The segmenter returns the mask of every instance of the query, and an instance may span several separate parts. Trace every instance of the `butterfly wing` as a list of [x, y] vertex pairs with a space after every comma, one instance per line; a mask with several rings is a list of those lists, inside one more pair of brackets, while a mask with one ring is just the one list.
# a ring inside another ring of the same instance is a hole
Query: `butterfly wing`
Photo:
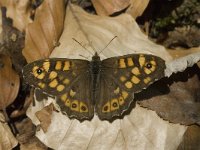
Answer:
[[164, 71], [166, 67], [164, 60], [156, 56], [143, 54], [131, 54], [133, 55], [128, 55], [117, 57], [109, 58], [102, 61], [102, 66], [100, 76], [100, 81], [99, 90], [97, 94], [99, 98], [96, 105], [96, 110], [100, 119], [104, 119], [109, 120], [116, 116], [120, 116], [128, 109], [130, 105], [133, 100], [132, 94], [139, 92], [143, 89], [148, 87], [152, 83], [161, 78], [164, 77]]
[[27, 65], [23, 68], [23, 73], [25, 81], [31, 85], [37, 88], [50, 95], [57, 97], [57, 102], [63, 112], [66, 112], [70, 118], [76, 118], [81, 121], [83, 118], [88, 119], [92, 118], [94, 113], [94, 107], [91, 103], [91, 78], [89, 72], [89, 61], [85, 60], [74, 59], [58, 58], [53, 58], [51, 59], [39, 60], [31, 63]]

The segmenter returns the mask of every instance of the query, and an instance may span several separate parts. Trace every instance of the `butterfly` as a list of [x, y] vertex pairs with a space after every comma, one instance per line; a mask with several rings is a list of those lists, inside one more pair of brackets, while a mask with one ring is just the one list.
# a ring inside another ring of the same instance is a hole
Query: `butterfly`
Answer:
[[130, 105], [133, 101], [133, 93], [137, 93], [146, 88], [152, 83], [161, 78], [164, 77], [164, 71], [166, 67], [164, 60], [156, 56], [148, 54], [131, 54], [115, 57], [108, 58], [101, 61], [99, 56], [96, 52], [91, 61], [80, 59], [56, 58], [52, 58], [40, 60], [27, 64], [23, 69], [23, 75], [26, 82], [31, 85], [50, 95], [56, 96], [56, 103], [60, 106], [62, 112], [66, 113], [69, 118], [75, 118], [81, 121], [93, 119], [95, 112], [101, 120], [111, 120], [115, 117], [120, 117], [129, 109]]

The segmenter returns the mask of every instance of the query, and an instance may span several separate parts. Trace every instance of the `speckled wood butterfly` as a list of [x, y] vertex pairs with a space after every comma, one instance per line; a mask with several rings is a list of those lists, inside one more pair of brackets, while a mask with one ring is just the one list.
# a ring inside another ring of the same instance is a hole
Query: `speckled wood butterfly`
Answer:
[[134, 98], [132, 94], [138, 92], [147, 87], [156, 80], [161, 79], [164, 75], [165, 65], [165, 61], [157, 56], [144, 54], [132, 54], [116, 57], [112, 57], [101, 61], [97, 53], [96, 52], [91, 61], [79, 59], [53, 58], [35, 61], [25, 66], [23, 70], [24, 79], [31, 85], [42, 90], [44, 92], [57, 97], [57, 102], [63, 112], [64, 112], [71, 118], [75, 118], [79, 120], [88, 120], [93, 118], [95, 112], [101, 120], [110, 120], [116, 116], [121, 116], [129, 107]]

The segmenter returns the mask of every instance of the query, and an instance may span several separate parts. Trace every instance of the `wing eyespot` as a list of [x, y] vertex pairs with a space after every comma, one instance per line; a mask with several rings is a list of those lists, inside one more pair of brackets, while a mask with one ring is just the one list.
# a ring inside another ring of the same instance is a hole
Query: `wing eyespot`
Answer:
[[152, 68], [152, 64], [150, 62], [146, 64], [146, 68], [151, 69]]
[[36, 73], [39, 75], [43, 73], [43, 70], [41, 68], [37, 68], [39, 69], [36, 69]]

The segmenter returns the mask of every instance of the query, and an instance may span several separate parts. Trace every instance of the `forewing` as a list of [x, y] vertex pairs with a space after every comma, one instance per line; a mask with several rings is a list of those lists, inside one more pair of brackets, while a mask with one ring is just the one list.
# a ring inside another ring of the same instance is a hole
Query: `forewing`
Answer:
[[[133, 101], [132, 94], [139, 92], [143, 89], [148, 87], [152, 83], [161, 78], [164, 77], [164, 71], [166, 67], [165, 65], [165, 61], [159, 57], [153, 55], [141, 54], [133, 54], [117, 57], [109, 58], [102, 61], [102, 65], [100, 77], [101, 78], [100, 83], [99, 100], [97, 100], [96, 108], [99, 116], [102, 119], [110, 119], [114, 116], [121, 116], [129, 107], [131, 102]], [[107, 84], [110, 82], [111, 85]]]
[[49, 59], [40, 60], [27, 64], [23, 69], [23, 75], [26, 82], [31, 85], [35, 87], [40, 89], [47, 94], [55, 96], [60, 95], [66, 92], [76, 80], [78, 80], [79, 76], [88, 70], [88, 66], [89, 62], [85, 60], [70, 59], [60, 58], [53, 58]]
[[71, 118], [75, 118], [79, 120], [90, 119], [93, 117], [94, 112], [94, 108], [91, 102], [91, 78], [89, 72], [89, 61], [83, 60], [74, 59], [56, 58], [40, 60], [34, 62], [27, 65], [23, 68], [23, 73], [25, 81], [31, 85], [50, 95], [57, 97], [57, 102], [63, 112], [64, 112]]

